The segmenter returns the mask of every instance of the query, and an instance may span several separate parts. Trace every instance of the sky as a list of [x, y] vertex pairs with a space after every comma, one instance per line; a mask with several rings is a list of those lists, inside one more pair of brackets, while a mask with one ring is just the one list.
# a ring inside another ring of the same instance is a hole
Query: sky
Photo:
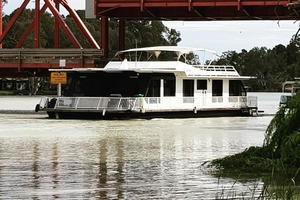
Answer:
[[[292, 37], [297, 31], [299, 27], [299, 21], [204, 21], [195, 22], [179, 21], [167, 21], [163, 22], [167, 27], [175, 29], [180, 32], [182, 41], [179, 44], [179, 46], [203, 48], [217, 51], [219, 55], [227, 51], [234, 51], [239, 52], [243, 49], [248, 50], [248, 51], [255, 47], [266, 47], [270, 49], [279, 44], [287, 45]], [[23, 0], [8, 0], [8, 4], [4, 5], [3, 12], [7, 14], [10, 13], [22, 4]], [[75, 10], [81, 9], [85, 9], [85, 0], [67, 0]], [[31, 8], [34, 7], [34, 0], [29, 3]], [[66, 12], [62, 6], [61, 11], [62, 13]]]

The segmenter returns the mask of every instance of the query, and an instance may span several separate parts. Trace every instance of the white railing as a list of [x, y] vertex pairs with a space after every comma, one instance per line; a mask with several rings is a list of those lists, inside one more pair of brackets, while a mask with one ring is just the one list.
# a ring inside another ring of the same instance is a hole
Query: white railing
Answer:
[[248, 96], [246, 102], [247, 100], [247, 107], [258, 107], [258, 102], [257, 104], [258, 100], [256, 96]]
[[257, 105], [257, 97], [255, 96], [230, 96], [228, 100], [229, 104], [234, 105], [237, 107], [246, 108], [246, 107], [250, 107], [254, 108], [257, 107], [258, 103]]
[[67, 97], [58, 97], [56, 102], [55, 109], [64, 109], [85, 110], [119, 110], [119, 111], [123, 110], [124, 111], [129, 110], [140, 109], [141, 108], [141, 104], [142, 102], [140, 97], [125, 98], [121, 97]]
[[227, 98], [223, 97], [208, 97], [204, 99], [193, 97], [125, 97], [56, 97], [56, 102], [46, 97], [42, 98], [40, 102], [40, 109], [52, 108], [60, 110], [86, 110], [93, 111], [91, 110], [121, 111], [134, 110], [138, 111], [157, 110], [188, 109], [192, 109], [195, 108], [199, 109], [212, 108], [245, 108], [250, 107], [254, 108], [257, 107], [257, 97], [251, 96], [231, 96]]
[[219, 96], [220, 97], [212, 97], [212, 103], [223, 103], [223, 97]]

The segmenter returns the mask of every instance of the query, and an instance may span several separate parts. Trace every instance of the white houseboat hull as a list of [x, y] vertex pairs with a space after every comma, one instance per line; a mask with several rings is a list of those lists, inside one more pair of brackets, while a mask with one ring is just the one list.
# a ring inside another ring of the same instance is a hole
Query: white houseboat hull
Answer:
[[[106, 97], [59, 97], [50, 99], [47, 97], [42, 98], [40, 104], [37, 105], [37, 110], [46, 110], [50, 118], [86, 118], [109, 119], [136, 118], [146, 119], [157, 118], [183, 118], [206, 117], [240, 116], [252, 116], [253, 114], [257, 114], [258, 109], [257, 104], [257, 98], [251, 96], [247, 97], [243, 96], [244, 97], [231, 97], [228, 101], [228, 106], [224, 108], [223, 104], [203, 107], [203, 102], [198, 102], [191, 98], [183, 98], [179, 99], [177, 98], [135, 97], [130, 98]], [[178, 105], [178, 101], [185, 102], [183, 106], [179, 107]]]

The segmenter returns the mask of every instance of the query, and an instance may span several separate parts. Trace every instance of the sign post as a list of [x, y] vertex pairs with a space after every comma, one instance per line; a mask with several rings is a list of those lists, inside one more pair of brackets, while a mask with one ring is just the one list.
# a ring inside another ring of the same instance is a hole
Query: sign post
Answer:
[[51, 84], [57, 85], [57, 94], [60, 98], [61, 94], [61, 84], [66, 84], [67, 82], [67, 73], [65, 72], [51, 72], [51, 76], [50, 80]]
[[[61, 85], [63, 84], [67, 84], [67, 73], [65, 72], [51, 72], [51, 75], [50, 80], [51, 84], [57, 85], [57, 94], [59, 98], [62, 94], [61, 93]], [[59, 66], [60, 68], [64, 68], [66, 65], [66, 60], [60, 60], [59, 62]]]

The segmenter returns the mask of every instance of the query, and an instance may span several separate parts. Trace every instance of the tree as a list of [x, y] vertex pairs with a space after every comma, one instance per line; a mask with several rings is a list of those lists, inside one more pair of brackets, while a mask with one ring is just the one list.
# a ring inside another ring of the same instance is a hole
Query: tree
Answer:
[[[165, 27], [161, 21], [126, 21], [125, 40], [125, 48], [143, 47], [157, 45], [177, 45], [181, 40], [180, 33], [175, 30]], [[20, 38], [21, 35], [31, 22], [34, 16], [34, 10], [30, 9], [25, 9], [15, 24], [2, 45], [6, 48], [13, 48]], [[50, 13], [46, 12], [41, 17], [40, 35], [41, 47], [46, 48], [53, 48], [54, 42], [53, 34], [48, 34], [54, 32], [54, 18]], [[100, 40], [100, 24], [98, 19], [85, 19], [85, 10], [78, 10], [77, 13], [80, 17], [96, 41]], [[110, 51], [115, 51], [119, 50], [118, 36], [119, 34], [119, 21], [111, 19], [109, 22], [109, 47]], [[84, 48], [91, 48], [91, 46], [78, 27], [72, 17], [69, 15], [63, 18], [76, 38], [82, 46]], [[74, 48], [63, 31], [60, 31], [60, 48]], [[33, 31], [26, 40], [22, 48], [33, 48]], [[6, 26], [16, 11], [3, 18], [3, 25]]]
[[176, 45], [181, 41], [180, 34], [180, 33], [173, 29], [170, 30], [169, 28], [165, 27], [161, 21], [127, 21], [126, 26], [126, 49], [131, 48], [133, 48], [137, 46], [139, 47], [143, 47], [159, 45]]
[[[23, 11], [19, 18], [20, 19], [16, 21], [14, 25], [11, 29], [9, 33], [3, 42], [3, 47], [6, 48], [14, 48], [17, 43], [21, 37], [22, 34], [31, 22], [34, 14], [33, 15], [33, 11], [29, 9], [27, 9]], [[25, 48], [29, 48], [33, 47], [33, 34], [31, 34], [25, 42], [23, 46]], [[16, 10], [13, 12], [8, 16], [4, 16], [3, 19], [3, 27], [6, 27], [8, 23], [11, 19], [14, 14], [15, 14]]]
[[179, 32], [174, 29], [172, 29], [166, 28], [166, 37], [170, 45], [174, 45], [176, 46], [182, 39], [180, 37], [181, 33], [180, 35], [180, 32]]
[[272, 151], [275, 158], [280, 158], [284, 164], [288, 167], [300, 167], [300, 122], [299, 124], [300, 118], [300, 94], [299, 92], [294, 96], [287, 102], [286, 106], [282, 106], [270, 123], [267, 129], [264, 143], [264, 147], [266, 147]]
[[280, 172], [284, 170], [288, 172], [294, 177], [299, 175], [298, 173], [300, 169], [300, 122], [300, 92], [299, 92], [289, 100], [288, 100], [285, 106], [281, 107], [274, 117], [271, 121], [266, 131], [263, 147], [251, 147], [240, 153], [219, 159], [213, 160], [210, 164], [225, 172], [231, 172], [236, 171], [239, 173], [243, 172], [247, 173], [248, 172], [261, 173], [266, 172], [270, 173], [275, 171]]
[[282, 83], [288, 80], [292, 80], [296, 77], [300, 76], [300, 39], [298, 38], [291, 40], [290, 44], [286, 46], [280, 44], [271, 49], [267, 49], [266, 47], [260, 47], [262, 48], [255, 47], [248, 52], [245, 50], [239, 53], [232, 51], [224, 52], [218, 60], [213, 63], [215, 64], [226, 64], [233, 65], [241, 75], [254, 76], [258, 79], [248, 81], [247, 83], [250, 88], [255, 91], [281, 91], [281, 87]]

